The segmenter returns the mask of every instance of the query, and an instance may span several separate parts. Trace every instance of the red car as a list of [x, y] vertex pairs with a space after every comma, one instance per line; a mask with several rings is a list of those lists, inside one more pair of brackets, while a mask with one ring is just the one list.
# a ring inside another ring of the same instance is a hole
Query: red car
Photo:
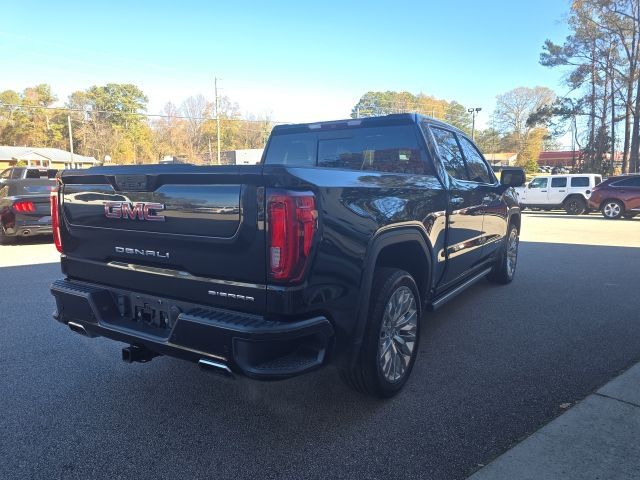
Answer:
[[632, 218], [640, 213], [640, 175], [623, 175], [609, 178], [593, 188], [589, 201], [590, 208], [594, 210], [600, 210], [606, 219]]

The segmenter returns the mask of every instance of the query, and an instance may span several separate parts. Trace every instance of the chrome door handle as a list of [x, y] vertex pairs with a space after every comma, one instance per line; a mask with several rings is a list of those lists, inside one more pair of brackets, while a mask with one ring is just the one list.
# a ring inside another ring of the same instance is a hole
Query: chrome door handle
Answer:
[[464, 202], [464, 198], [462, 197], [453, 197], [450, 199], [450, 203], [454, 205], [459, 205], [463, 203]]
[[483, 202], [491, 202], [493, 199], [494, 198], [490, 196], [486, 196], [483, 198]]
[[547, 192], [547, 190], [541, 190], [541, 192]]

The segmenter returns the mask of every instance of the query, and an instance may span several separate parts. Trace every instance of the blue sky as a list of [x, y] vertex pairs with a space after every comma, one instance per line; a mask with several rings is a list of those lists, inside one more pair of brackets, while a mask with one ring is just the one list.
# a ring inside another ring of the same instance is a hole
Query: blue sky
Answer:
[[329, 1], [315, 2], [291, 1], [161, 1], [59, 2], [26, 0], [3, 5], [0, 29], [0, 56], [3, 64], [0, 89], [19, 89], [41, 82], [49, 83], [63, 102], [71, 91], [109, 82], [130, 82], [139, 85], [150, 98], [150, 113], [158, 113], [168, 100], [178, 104], [191, 94], [213, 95], [213, 75], [221, 77], [221, 93], [238, 102], [243, 113], [268, 114], [276, 121], [311, 121], [345, 117], [361, 95], [368, 90], [408, 90], [484, 108], [478, 123], [485, 124], [498, 94], [518, 86], [545, 85], [563, 94], [562, 72], [541, 67], [537, 61], [545, 38], [561, 41], [567, 34], [565, 20], [570, 4], [564, 0], [480, 1]]

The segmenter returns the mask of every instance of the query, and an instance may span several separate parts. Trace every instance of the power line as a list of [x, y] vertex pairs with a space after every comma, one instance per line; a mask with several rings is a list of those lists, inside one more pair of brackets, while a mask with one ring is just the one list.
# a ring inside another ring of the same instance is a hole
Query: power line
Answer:
[[[216, 120], [216, 117], [199, 117], [179, 115], [153, 114], [138, 112], [130, 112], [115, 110], [116, 111], [104, 110], [82, 109], [76, 108], [27, 105], [0, 103], [0, 108], [7, 107], [11, 108], [37, 110], [47, 110], [67, 112], [77, 112], [87, 114], [100, 114], [123, 115], [137, 116], [155, 118], [179, 119], [190, 120]], [[289, 124], [297, 122], [283, 121], [278, 121], [267, 119], [252, 119], [234, 118], [220, 117], [220, 121], [229, 121], [272, 124]]]

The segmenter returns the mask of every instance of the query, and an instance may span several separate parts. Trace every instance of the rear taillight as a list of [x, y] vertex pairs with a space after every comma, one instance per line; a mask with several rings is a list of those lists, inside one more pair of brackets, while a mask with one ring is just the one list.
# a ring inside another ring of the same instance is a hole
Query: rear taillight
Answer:
[[317, 229], [317, 213], [314, 194], [307, 192], [297, 192], [273, 190], [268, 192], [267, 199], [268, 225], [269, 244], [268, 249], [270, 277], [278, 281], [297, 281], [302, 277], [307, 260], [310, 254], [314, 236]]
[[13, 204], [13, 208], [16, 212], [23, 213], [32, 213], [36, 211], [36, 208], [34, 202], [30, 201], [18, 201]]
[[60, 231], [59, 211], [58, 196], [58, 189], [53, 190], [50, 196], [51, 218], [53, 234], [54, 243], [57, 250], [61, 253], [63, 253]]

